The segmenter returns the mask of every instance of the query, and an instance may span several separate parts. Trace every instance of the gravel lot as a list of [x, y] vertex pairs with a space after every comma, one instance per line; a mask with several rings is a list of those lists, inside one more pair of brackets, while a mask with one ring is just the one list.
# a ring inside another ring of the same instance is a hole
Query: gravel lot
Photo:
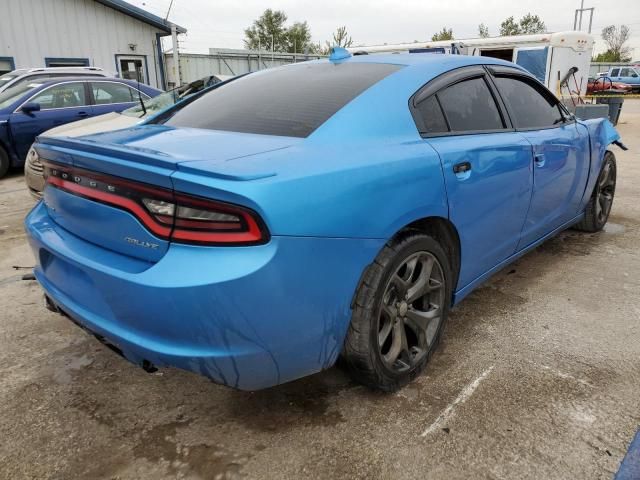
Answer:
[[618, 160], [618, 186], [610, 223], [603, 233], [588, 235], [568, 230], [501, 272], [453, 310], [439, 351], [423, 376], [395, 395], [374, 393], [354, 383], [338, 368], [286, 385], [254, 393], [236, 392], [189, 373], [167, 369], [151, 375], [119, 358], [67, 320], [45, 310], [37, 282], [19, 279], [34, 262], [21, 223], [32, 203], [19, 171], [0, 183], [0, 479], [271, 478], [443, 478], [612, 478], [640, 422], [640, 101], [626, 101], [619, 130], [630, 151], [614, 150]]

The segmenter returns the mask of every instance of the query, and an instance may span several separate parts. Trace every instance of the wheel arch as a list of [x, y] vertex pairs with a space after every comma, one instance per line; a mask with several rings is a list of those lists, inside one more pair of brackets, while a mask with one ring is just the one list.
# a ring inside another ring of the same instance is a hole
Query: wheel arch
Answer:
[[452, 292], [455, 292], [458, 282], [461, 264], [461, 245], [458, 231], [454, 224], [447, 218], [438, 216], [430, 216], [415, 220], [399, 229], [392, 237], [392, 239], [397, 237], [409, 231], [418, 231], [431, 236], [439, 242], [447, 254], [453, 274], [452, 285]]

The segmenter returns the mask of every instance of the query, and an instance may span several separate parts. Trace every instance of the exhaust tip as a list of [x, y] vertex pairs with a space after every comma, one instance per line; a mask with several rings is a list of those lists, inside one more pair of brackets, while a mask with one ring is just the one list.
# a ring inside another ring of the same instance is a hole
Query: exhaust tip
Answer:
[[49, 296], [45, 294], [44, 297], [44, 303], [46, 308], [50, 311], [54, 313], [61, 314], [60, 310], [59, 309]]

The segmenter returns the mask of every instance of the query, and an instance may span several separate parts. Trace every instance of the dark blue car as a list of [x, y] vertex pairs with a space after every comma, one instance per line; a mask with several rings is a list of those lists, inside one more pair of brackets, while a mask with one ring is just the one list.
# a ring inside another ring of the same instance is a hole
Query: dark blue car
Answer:
[[139, 101], [140, 96], [144, 99], [157, 96], [161, 91], [138, 82], [112, 78], [62, 78], [54, 80], [36, 80], [25, 83], [0, 93], [0, 178], [5, 175], [10, 167], [23, 165], [26, 155], [36, 136], [45, 131], [57, 126], [86, 118], [111, 112], [118, 112], [130, 107]]
[[441, 336], [449, 310], [496, 271], [569, 226], [591, 233], [603, 229], [611, 209], [616, 186], [616, 160], [609, 146], [620, 138], [608, 119], [578, 120], [535, 78], [515, 64], [480, 56], [414, 54], [349, 56], [344, 50], [340, 57], [259, 71], [183, 101], [140, 126], [76, 138], [39, 136], [35, 148], [45, 168], [44, 198], [25, 219], [36, 262], [35, 276], [44, 289], [49, 309], [64, 313], [128, 359], [148, 369], [169, 365], [197, 372], [232, 387], [251, 390], [283, 383], [331, 367], [340, 355], [357, 381], [382, 390], [396, 390], [423, 371]]

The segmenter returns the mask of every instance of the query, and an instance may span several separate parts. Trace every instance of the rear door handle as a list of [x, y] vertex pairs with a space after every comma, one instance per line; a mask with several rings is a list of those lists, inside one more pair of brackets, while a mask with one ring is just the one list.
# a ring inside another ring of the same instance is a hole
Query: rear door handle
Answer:
[[536, 166], [540, 167], [544, 166], [545, 162], [545, 155], [543, 154], [535, 154], [534, 157], [534, 161], [536, 165]]
[[82, 111], [77, 113], [77, 116], [82, 117], [87, 117], [90, 115], [86, 112]]
[[453, 170], [454, 174], [458, 174], [465, 173], [471, 170], [472, 166], [471, 166], [470, 162], [463, 162], [461, 163], [456, 164], [453, 166]]

